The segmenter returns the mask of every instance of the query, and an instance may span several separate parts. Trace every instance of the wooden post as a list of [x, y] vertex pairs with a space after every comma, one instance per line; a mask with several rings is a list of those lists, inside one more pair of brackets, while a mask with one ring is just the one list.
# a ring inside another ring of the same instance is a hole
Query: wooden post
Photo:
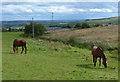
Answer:
[[32, 20], [32, 36], [34, 39], [34, 26], [33, 17]]
[[53, 25], [53, 17], [54, 13], [52, 11], [52, 29], [53, 33], [54, 31], [53, 28], [54, 30]]

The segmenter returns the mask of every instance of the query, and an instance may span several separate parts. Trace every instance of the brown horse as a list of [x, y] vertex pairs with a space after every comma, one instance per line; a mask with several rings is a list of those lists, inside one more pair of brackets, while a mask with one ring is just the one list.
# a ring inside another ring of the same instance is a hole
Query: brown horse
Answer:
[[13, 50], [15, 54], [16, 51], [16, 49], [18, 54], [18, 47], [22, 47], [21, 55], [23, 52], [25, 47], [25, 55], [27, 51], [26, 42], [25, 40], [19, 40], [15, 39], [13, 42]]
[[103, 60], [103, 64], [106, 69], [107, 67], [106, 58], [104, 54], [102, 49], [100, 47], [94, 46], [92, 48], [92, 52], [93, 58], [94, 66], [96, 66], [97, 58], [99, 58], [99, 66], [101, 66], [101, 57]]

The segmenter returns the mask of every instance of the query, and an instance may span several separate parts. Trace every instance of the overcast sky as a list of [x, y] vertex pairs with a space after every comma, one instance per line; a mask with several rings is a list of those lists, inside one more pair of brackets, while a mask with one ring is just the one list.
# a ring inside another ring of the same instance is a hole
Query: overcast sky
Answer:
[[[59, 2], [55, 2], [50, 0], [42, 0], [45, 2], [38, 2], [38, 0], [32, 0], [35, 2], [30, 2], [30, 0], [25, 0], [27, 2], [20, 2], [19, 0], [15, 0], [15, 2], [11, 2], [10, 0], [4, 0], [2, 3], [2, 20], [6, 20], [4, 21], [11, 20], [31, 20], [31, 19], [33, 16], [35, 20], [51, 20], [52, 18], [52, 13], [53, 11], [54, 20], [76, 20], [87, 19], [102, 18], [118, 16], [118, 4], [117, 0], [114, 0], [114, 2], [111, 2], [113, 0], [105, 0], [110, 2], [79, 2], [81, 1], [79, 0], [69, 0], [70, 2], [63, 2], [67, 0], [58, 0]], [[25, 1], [24, 0], [20, 0], [23, 1]], [[93, 1], [95, 0], [91, 0]], [[61, 2], [59, 1], [63, 1]]]

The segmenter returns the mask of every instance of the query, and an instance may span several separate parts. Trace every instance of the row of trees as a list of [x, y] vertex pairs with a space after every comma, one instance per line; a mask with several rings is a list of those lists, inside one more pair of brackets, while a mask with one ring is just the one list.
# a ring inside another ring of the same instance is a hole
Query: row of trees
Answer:
[[[34, 24], [34, 35], [35, 37], [41, 35], [43, 35], [46, 30], [45, 26], [42, 24]], [[30, 24], [25, 26], [24, 33], [25, 34], [28, 36], [32, 36], [32, 29], [33, 31], [32, 23]], [[90, 28], [90, 25], [87, 23], [80, 24], [78, 23], [73, 27], [76, 28]], [[69, 24], [68, 26], [64, 26], [63, 28], [72, 28]]]
[[67, 25], [61, 27], [63, 28], [88, 28], [95, 27], [104, 26], [101, 24], [95, 24], [91, 26], [90, 24], [85, 22], [86, 23], [76, 23], [76, 24], [72, 26], [73, 25]]
[[81, 23], [83, 24], [77, 23], [74, 28], [90, 28], [90, 25], [87, 23]]
[[90, 28], [90, 25], [88, 23], [84, 23], [80, 24], [81, 23], [76, 23], [74, 26], [70, 25], [66, 25], [61, 28]]
[[[35, 37], [41, 35], [43, 35], [46, 30], [45, 26], [42, 24], [34, 24], [34, 35]], [[84, 28], [90, 28], [91, 26], [87, 23], [81, 23], [83, 24], [79, 23], [76, 23], [74, 26], [70, 25], [66, 25], [61, 28], [76, 28], [78, 29], [81, 28], [79, 29]], [[32, 27], [32, 23], [30, 24], [25, 26], [24, 33], [29, 36], [32, 36], [32, 29], [33, 31]], [[91, 27], [93, 27], [104, 26], [101, 24], [96, 24]]]

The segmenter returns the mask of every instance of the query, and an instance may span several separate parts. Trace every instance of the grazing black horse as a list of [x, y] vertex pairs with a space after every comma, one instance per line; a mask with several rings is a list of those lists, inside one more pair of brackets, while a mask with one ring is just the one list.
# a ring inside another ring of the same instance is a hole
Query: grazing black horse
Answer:
[[99, 57], [100, 58], [99, 61], [99, 66], [101, 66], [101, 57], [103, 60], [103, 64], [106, 69], [107, 67], [106, 58], [104, 54], [102, 49], [100, 47], [94, 46], [92, 48], [92, 52], [93, 58], [94, 66], [96, 66], [97, 58]]
[[26, 41], [25, 40], [21, 40], [15, 39], [13, 42], [13, 50], [15, 54], [16, 51], [16, 49], [18, 54], [18, 47], [22, 47], [21, 55], [23, 52], [25, 47], [25, 55], [27, 52]]

